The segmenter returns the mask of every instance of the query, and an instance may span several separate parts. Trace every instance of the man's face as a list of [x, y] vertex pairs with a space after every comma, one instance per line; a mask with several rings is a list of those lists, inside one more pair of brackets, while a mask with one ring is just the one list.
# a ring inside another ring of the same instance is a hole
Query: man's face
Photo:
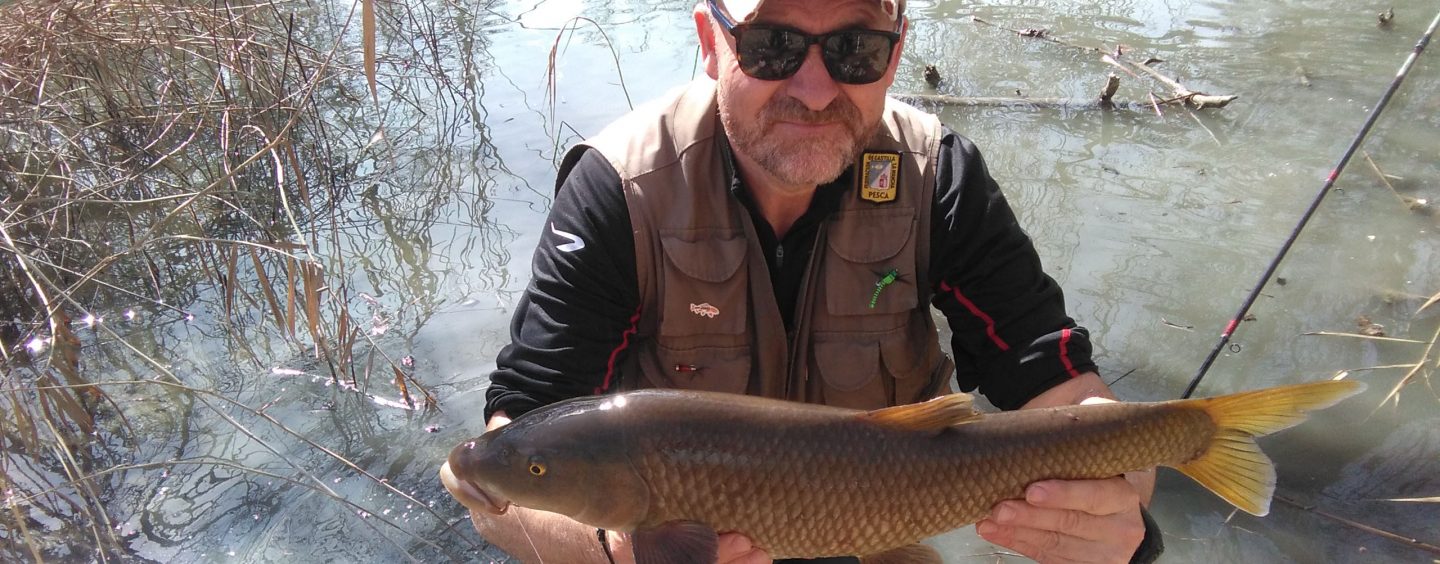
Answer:
[[[811, 45], [800, 70], [787, 79], [771, 81], [755, 79], [743, 73], [736, 59], [734, 38], [709, 17], [709, 11], [703, 5], [696, 11], [708, 73], [717, 80], [717, 94], [722, 123], [743, 166], [752, 163], [780, 183], [796, 186], [812, 186], [833, 181], [856, 159], [878, 127], [887, 88], [893, 82], [901, 44], [896, 45], [888, 68], [881, 80], [865, 85], [842, 84], [832, 79], [820, 57], [818, 46]], [[893, 31], [895, 25], [873, 0], [768, 0], [751, 23], [786, 26], [814, 35], [845, 29], [866, 29]]]

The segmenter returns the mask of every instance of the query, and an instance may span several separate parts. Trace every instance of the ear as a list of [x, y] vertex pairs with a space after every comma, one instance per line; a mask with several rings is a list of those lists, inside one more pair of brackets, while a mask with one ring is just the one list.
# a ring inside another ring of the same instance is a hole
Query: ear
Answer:
[[711, 21], [711, 16], [705, 4], [700, 1], [693, 10], [693, 18], [695, 23], [699, 44], [701, 61], [704, 66], [706, 74], [712, 79], [718, 80], [718, 71], [719, 67], [716, 42], [717, 38], [715, 25]]
[[902, 19], [900, 33], [900, 37], [895, 46], [892, 56], [892, 66], [898, 67], [905, 42], [908, 36], [909, 22], [909, 17], [900, 16]]
[[901, 57], [906, 39], [908, 37], [909, 19], [902, 16], [901, 28], [899, 29], [900, 37], [894, 46], [889, 67], [883, 80], [887, 88], [893, 83], [896, 74], [901, 63]]

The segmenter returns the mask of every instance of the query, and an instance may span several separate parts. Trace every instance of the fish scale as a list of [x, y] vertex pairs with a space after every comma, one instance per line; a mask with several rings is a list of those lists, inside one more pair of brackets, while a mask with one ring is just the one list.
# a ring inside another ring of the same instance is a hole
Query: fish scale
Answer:
[[[722, 531], [742, 531], [777, 558], [823, 555], [865, 554], [916, 541], [981, 519], [997, 499], [1021, 497], [1025, 485], [1041, 478], [1104, 478], [1193, 453], [1210, 438], [1203, 430], [1210, 420], [1199, 410], [1171, 410], [1159, 413], [1123, 403], [1097, 413], [1087, 409], [1084, 419], [1074, 420], [1073, 408], [1034, 413], [1029, 425], [1003, 420], [974, 422], [925, 436], [908, 430], [889, 430], [823, 410], [797, 415], [781, 428], [759, 434], [762, 430], [687, 423], [707, 420], [691, 410], [672, 420], [656, 416], [657, 431], [636, 437], [637, 469], [655, 494], [650, 513], [638, 527], [655, 527], [676, 520], [700, 520]], [[1084, 428], [1082, 433], [1055, 433], [1068, 424]], [[768, 500], [759, 511], [744, 499]], [[1129, 436], [1127, 441], [1113, 443], [1114, 436]]]
[[673, 390], [644, 390], [612, 396], [578, 398], [541, 408], [453, 449], [440, 475], [448, 490], [471, 509], [502, 513], [509, 503], [562, 514], [592, 526], [631, 532], [637, 562], [652, 563], [713, 560], [716, 532], [741, 532], [775, 558], [869, 555], [900, 547], [982, 519], [998, 501], [1022, 497], [1027, 484], [1046, 479], [1099, 479], [1160, 465], [1172, 466], [1245, 511], [1265, 515], [1275, 486], [1275, 471], [1253, 439], [1300, 423], [1306, 412], [1328, 406], [1364, 389], [1358, 382], [1340, 381], [1294, 385], [1203, 399], [1150, 403], [1118, 403], [1026, 410], [981, 416], [969, 411], [968, 395], [946, 396], [926, 403], [866, 412], [735, 395]]

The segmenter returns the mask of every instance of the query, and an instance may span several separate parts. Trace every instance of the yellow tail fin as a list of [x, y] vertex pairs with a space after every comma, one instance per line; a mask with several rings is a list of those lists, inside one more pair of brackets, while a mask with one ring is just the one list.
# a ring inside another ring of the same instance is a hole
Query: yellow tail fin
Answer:
[[1364, 383], [1346, 380], [1292, 385], [1205, 399], [1191, 400], [1214, 420], [1217, 430], [1205, 452], [1177, 469], [1237, 507], [1253, 515], [1262, 516], [1268, 513], [1276, 482], [1275, 470], [1269, 459], [1258, 447], [1254, 439], [1294, 426], [1305, 420], [1308, 412], [1328, 407], [1363, 390]]

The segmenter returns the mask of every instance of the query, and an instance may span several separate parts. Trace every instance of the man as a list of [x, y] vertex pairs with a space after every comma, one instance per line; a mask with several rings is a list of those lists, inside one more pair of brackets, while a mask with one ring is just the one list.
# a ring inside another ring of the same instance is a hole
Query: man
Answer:
[[[570, 152], [560, 170], [558, 195], [533, 264], [533, 279], [514, 317], [512, 344], [501, 352], [487, 397], [488, 429], [534, 408], [569, 397], [644, 387], [676, 387], [746, 393], [865, 409], [920, 401], [946, 391], [953, 372], [963, 390], [977, 388], [1002, 409], [1054, 406], [1113, 396], [1094, 371], [1086, 332], [1065, 315], [1060, 288], [1042, 271], [1036, 254], [970, 141], [942, 127], [934, 117], [887, 98], [908, 25], [896, 0], [707, 0], [693, 10], [707, 77], [632, 114]], [[1002, 501], [976, 529], [983, 538], [1041, 561], [1125, 562], [1132, 558], [1146, 533], [1141, 507], [1153, 486], [1153, 475], [1141, 472], [1127, 479], [1040, 482], [1029, 486], [1023, 500]], [[555, 562], [630, 562], [627, 535], [591, 529], [562, 516], [516, 508], [499, 518], [478, 510], [471, 516], [484, 537], [517, 556]], [[770, 557], [741, 534], [722, 534], [717, 562], [768, 563]], [[930, 304], [942, 311], [954, 332], [954, 363], [939, 350]]]

